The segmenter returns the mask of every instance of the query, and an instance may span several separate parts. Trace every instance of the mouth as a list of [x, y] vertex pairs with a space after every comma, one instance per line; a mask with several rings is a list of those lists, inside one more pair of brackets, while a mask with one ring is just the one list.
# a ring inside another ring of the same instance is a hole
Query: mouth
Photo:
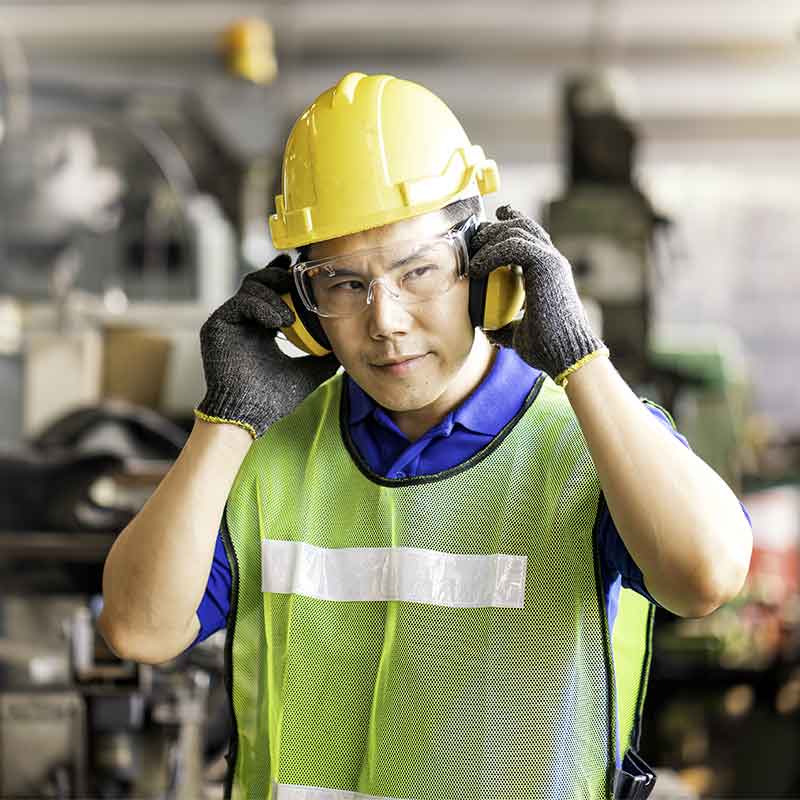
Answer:
[[402, 376], [416, 369], [424, 360], [428, 354], [424, 353], [415, 355], [406, 356], [388, 361], [376, 362], [369, 364], [381, 373], [396, 376]]

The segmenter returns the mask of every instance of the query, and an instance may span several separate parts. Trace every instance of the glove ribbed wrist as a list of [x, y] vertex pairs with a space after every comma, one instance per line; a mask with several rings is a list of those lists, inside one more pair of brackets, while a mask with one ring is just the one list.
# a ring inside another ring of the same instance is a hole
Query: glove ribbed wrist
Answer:
[[609, 353], [603, 342], [588, 329], [580, 328], [564, 328], [559, 331], [559, 335], [553, 335], [548, 339], [544, 348], [542, 363], [546, 365], [546, 370], [554, 379], [557, 384], [562, 385], [568, 375], [576, 370], [578, 364], [582, 365], [587, 362], [588, 357], [596, 353], [599, 354], [603, 351]]
[[[602, 340], [593, 333], [583, 310], [579, 304], [555, 303], [545, 301], [537, 303], [536, 307], [525, 312], [536, 321], [535, 325], [521, 324], [516, 327], [513, 343], [514, 349], [531, 365], [544, 370], [560, 384], [567, 373], [571, 374], [576, 364], [581, 363], [593, 353], [608, 352]], [[569, 308], [569, 324], [563, 324], [558, 311]], [[546, 292], [540, 286], [537, 299]]]
[[225, 424], [233, 424], [248, 431], [254, 439], [260, 437], [278, 417], [274, 410], [265, 405], [262, 397], [255, 398], [249, 393], [244, 393], [223, 387], [210, 387], [201, 402], [195, 410], [195, 416], [206, 422]]
[[607, 347], [603, 347], [588, 354], [560, 373], [554, 379], [557, 384], [562, 387], [566, 387], [569, 377], [575, 372], [596, 358], [601, 357], [609, 358], [610, 352]]

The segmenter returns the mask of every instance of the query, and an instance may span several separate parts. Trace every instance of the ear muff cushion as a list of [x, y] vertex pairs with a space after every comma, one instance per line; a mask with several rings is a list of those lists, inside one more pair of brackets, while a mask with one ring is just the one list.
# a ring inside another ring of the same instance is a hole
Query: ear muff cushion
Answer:
[[469, 293], [469, 314], [471, 323], [473, 327], [484, 327], [484, 315], [486, 300], [486, 292], [488, 281], [487, 277], [481, 278], [470, 278]]
[[[293, 282], [290, 292], [294, 306], [296, 320], [292, 327], [303, 326], [310, 337], [314, 339], [317, 344], [325, 349], [326, 353], [332, 350], [330, 343], [322, 327], [318, 316], [306, 308], [297, 291], [296, 287]], [[305, 338], [301, 336], [297, 338]]]

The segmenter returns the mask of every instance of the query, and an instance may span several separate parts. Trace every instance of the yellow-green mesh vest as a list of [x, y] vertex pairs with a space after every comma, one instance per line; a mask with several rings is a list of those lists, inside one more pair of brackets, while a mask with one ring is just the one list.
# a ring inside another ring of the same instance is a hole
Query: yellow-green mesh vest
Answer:
[[[617, 687], [593, 533], [601, 492], [584, 438], [562, 390], [542, 375], [521, 411], [488, 446], [459, 467], [421, 478], [391, 481], [372, 474], [349, 441], [342, 376], [335, 376], [252, 445], [229, 497], [225, 536], [233, 574], [232, 609], [228, 633], [228, 668], [235, 727], [228, 791], [236, 800], [359, 800], [376, 797], [427, 800], [590, 800], [611, 797], [617, 736], [624, 752], [634, 737], [646, 679], [649, 603], [621, 601], [615, 632], [625, 664], [623, 685]], [[362, 593], [374, 577], [358, 565], [361, 556], [389, 555], [435, 565], [420, 580], [437, 587], [430, 599], [332, 599], [329, 592]], [[517, 603], [484, 599], [449, 572], [452, 563], [480, 563], [524, 564]], [[269, 553], [290, 554], [277, 592], [261, 582], [276, 570]], [[353, 574], [326, 575], [327, 556], [355, 565]]]

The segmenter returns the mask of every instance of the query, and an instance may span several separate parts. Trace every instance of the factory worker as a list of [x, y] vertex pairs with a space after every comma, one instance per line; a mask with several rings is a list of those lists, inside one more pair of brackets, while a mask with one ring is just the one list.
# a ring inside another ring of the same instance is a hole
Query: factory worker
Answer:
[[[200, 333], [207, 388], [186, 448], [146, 506], [116, 542], [105, 567], [102, 630], [117, 652], [142, 661], [161, 662], [225, 625], [234, 726], [227, 791], [234, 798], [285, 800], [466, 799], [547, 800], [647, 797], [654, 778], [636, 752], [654, 603], [682, 616], [705, 616], [738, 593], [748, 570], [752, 535], [744, 510], [726, 484], [688, 448], [663, 410], [636, 397], [614, 368], [612, 355], [593, 331], [575, 290], [570, 265], [536, 221], [504, 205], [493, 222], [484, 219], [481, 196], [499, 189], [498, 171], [439, 98], [416, 83], [354, 72], [317, 98], [295, 123], [284, 152], [282, 187], [270, 225], [275, 248], [292, 252], [246, 278], [238, 292], [209, 318]], [[494, 346], [485, 332], [506, 326], [525, 306], [510, 347]], [[310, 356], [291, 359], [275, 343], [279, 329]]]

